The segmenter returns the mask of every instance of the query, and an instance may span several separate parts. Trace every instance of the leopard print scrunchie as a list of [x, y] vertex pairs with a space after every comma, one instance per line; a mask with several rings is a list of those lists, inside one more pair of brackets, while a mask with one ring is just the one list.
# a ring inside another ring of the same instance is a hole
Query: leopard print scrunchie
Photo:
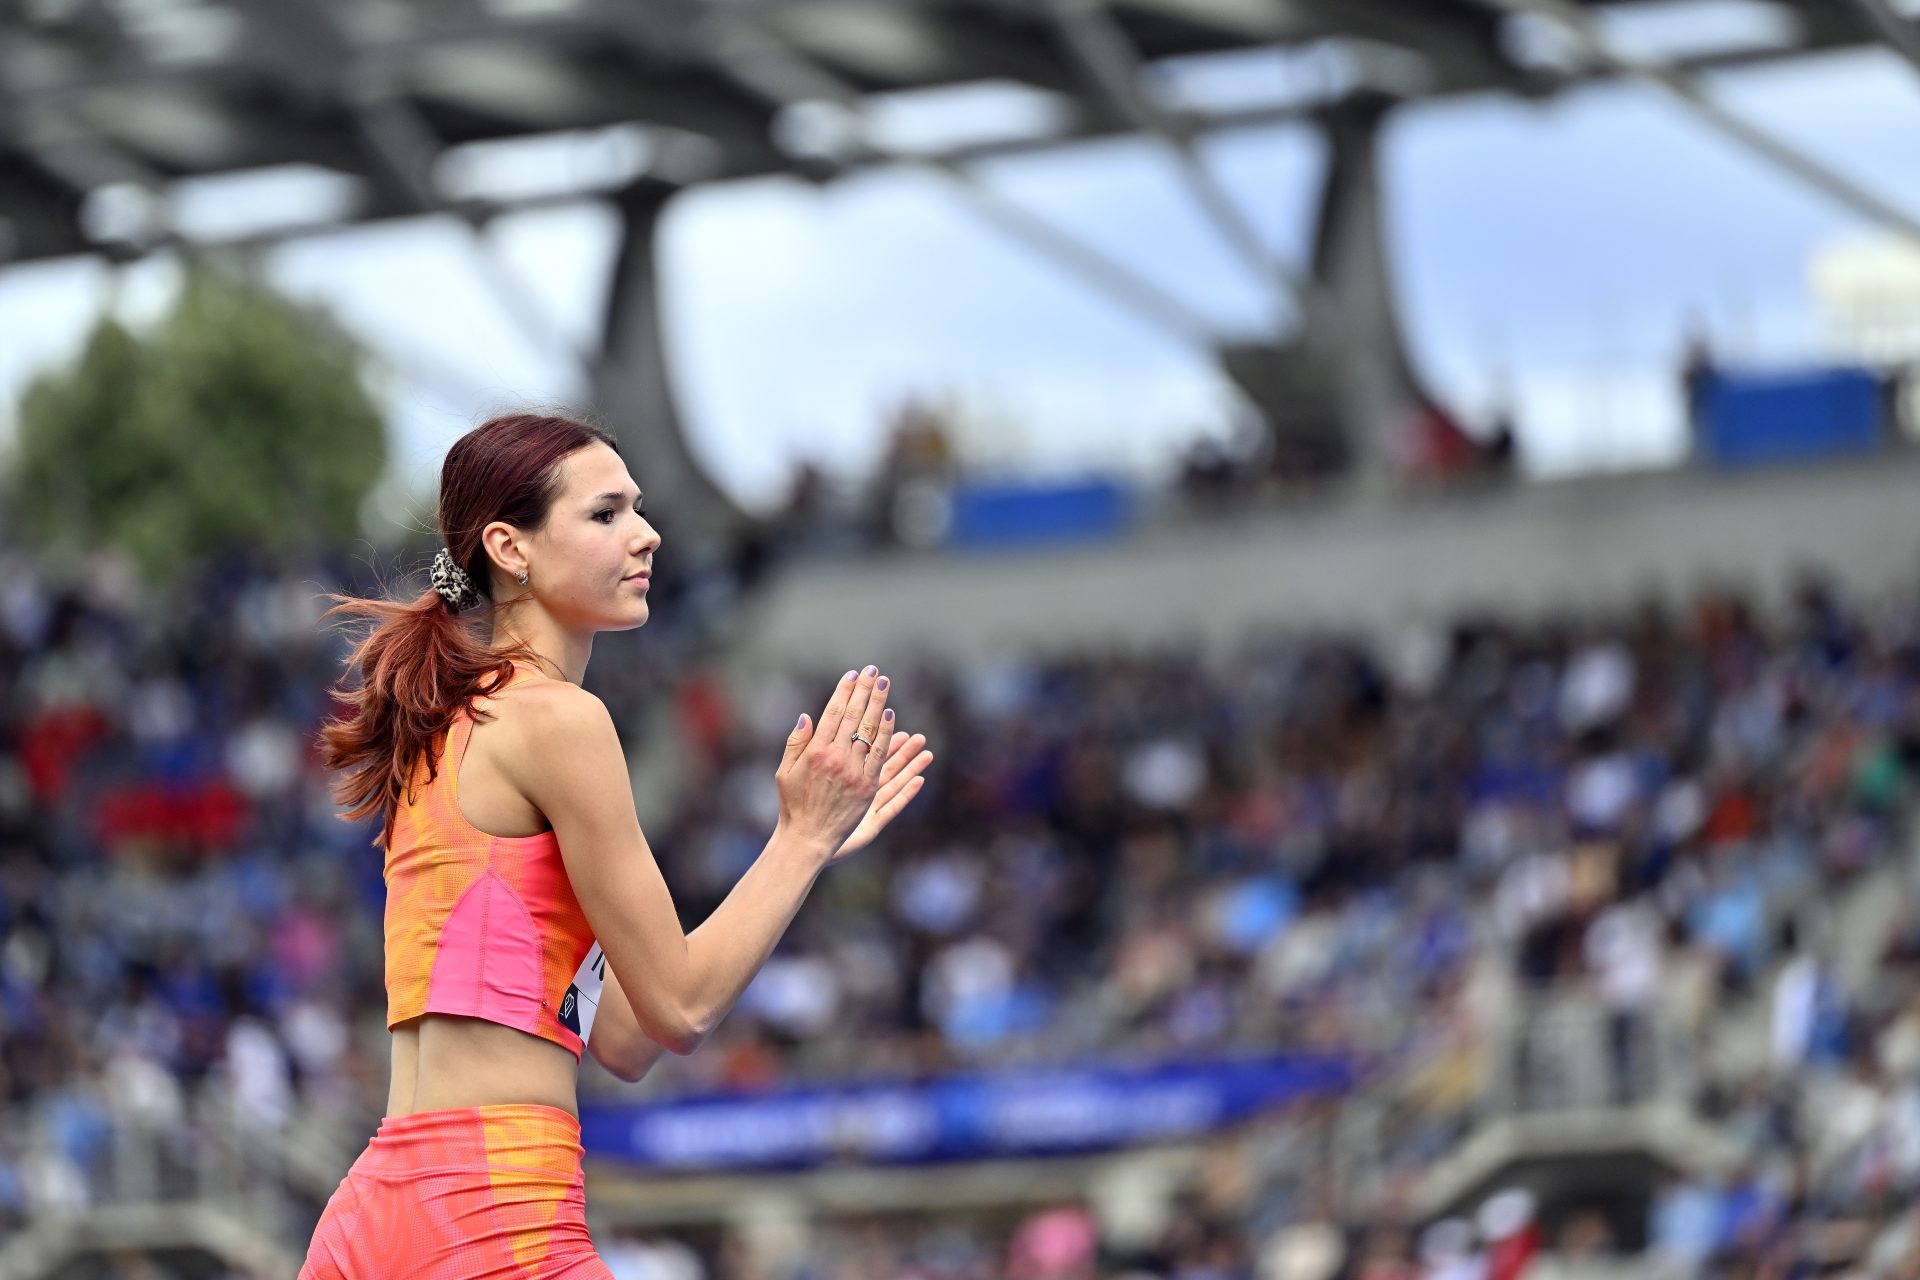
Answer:
[[432, 586], [446, 601], [451, 611], [457, 613], [477, 603], [480, 598], [471, 576], [455, 562], [447, 549], [442, 548], [435, 557], [431, 571]]

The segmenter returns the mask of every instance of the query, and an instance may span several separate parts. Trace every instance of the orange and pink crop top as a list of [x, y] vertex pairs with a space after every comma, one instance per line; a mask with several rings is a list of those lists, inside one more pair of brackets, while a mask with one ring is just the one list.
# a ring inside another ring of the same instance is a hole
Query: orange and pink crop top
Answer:
[[426, 760], [421, 760], [397, 814], [386, 853], [385, 962], [389, 1029], [426, 1013], [471, 1016], [510, 1026], [561, 1045], [578, 1056], [590, 1035], [604, 980], [604, 960], [571, 887], [554, 832], [506, 838], [481, 831], [466, 821], [458, 805], [458, 774], [474, 725], [473, 711], [488, 700], [482, 695], [456, 715], [444, 738], [437, 775], [428, 782]]

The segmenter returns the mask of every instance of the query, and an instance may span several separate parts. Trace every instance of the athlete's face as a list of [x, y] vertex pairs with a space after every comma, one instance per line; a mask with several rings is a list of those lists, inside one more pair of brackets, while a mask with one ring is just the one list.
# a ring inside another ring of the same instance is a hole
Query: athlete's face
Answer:
[[[618, 454], [604, 444], [593, 443], [562, 459], [559, 491], [543, 528], [528, 541], [528, 587], [540, 604], [562, 624], [581, 631], [626, 630], [643, 625], [649, 618], [648, 579], [642, 575], [650, 572], [661, 537], [641, 513], [641, 493]], [[522, 590], [511, 581], [507, 590]]]

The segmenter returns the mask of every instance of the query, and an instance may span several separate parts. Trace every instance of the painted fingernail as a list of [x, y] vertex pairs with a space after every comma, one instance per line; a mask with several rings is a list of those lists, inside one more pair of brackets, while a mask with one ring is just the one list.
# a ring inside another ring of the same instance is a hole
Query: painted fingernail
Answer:
[[864, 668], [861, 674], [866, 677], [870, 677], [875, 675], [877, 671], [876, 667], [870, 664]]
[[888, 708], [883, 714], [883, 721], [890, 724], [894, 719], [894, 711]]
[[856, 675], [856, 671], [850, 670], [843, 675], [842, 680], [843, 683], [854, 679]]
[[886, 690], [889, 686], [889, 680], [885, 677], [881, 677], [876, 683], [876, 689], [882, 691]]

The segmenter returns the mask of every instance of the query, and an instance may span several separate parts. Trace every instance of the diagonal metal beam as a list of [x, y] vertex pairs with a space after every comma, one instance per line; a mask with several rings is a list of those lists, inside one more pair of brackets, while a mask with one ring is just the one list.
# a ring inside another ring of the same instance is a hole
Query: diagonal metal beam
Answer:
[[66, 112], [29, 106], [16, 135], [48, 171], [73, 186], [77, 192], [84, 193], [115, 183], [129, 183], [139, 186], [158, 201], [166, 200], [164, 181], [149, 166]]
[[1300, 28], [1302, 16], [1298, 10], [1286, 4], [1275, 4], [1268, 0], [1128, 0], [1131, 9], [1221, 32], [1233, 39], [1264, 43], [1275, 41]]
[[1255, 227], [1198, 152], [1197, 131], [1189, 119], [1170, 113], [1154, 103], [1143, 87], [1144, 62], [1125, 31], [1116, 22], [1106, 0], [1052, 0], [1047, 9], [1068, 48], [1111, 101], [1139, 127], [1158, 137], [1171, 153], [1191, 194], [1225, 241], [1256, 275], [1266, 278], [1291, 298], [1301, 313], [1311, 312], [1318, 303], [1306, 281], [1269, 249]]
[[301, 53], [321, 61], [317, 67], [303, 65], [309, 91], [327, 101], [340, 101], [361, 141], [376, 183], [398, 205], [422, 214], [452, 214], [465, 225], [472, 264], [510, 320], [531, 344], [559, 358], [582, 384], [590, 380], [589, 355], [565, 335], [527, 285], [501, 257], [486, 235], [482, 211], [447, 199], [433, 183], [433, 163], [446, 147], [416, 106], [397, 86], [391, 67], [354, 64], [352, 47], [335, 14], [314, 0], [276, 0], [270, 5], [255, 0], [255, 13], [275, 39], [277, 56], [292, 61]]
[[1656, 87], [1731, 141], [1836, 202], [1907, 237], [1920, 240], [1920, 219], [1817, 159], [1728, 110], [1707, 93], [1685, 71], [1668, 61], [1635, 57], [1623, 51], [1600, 30], [1590, 13], [1567, 0], [1476, 0], [1480, 4], [1511, 16], [1529, 16], [1547, 21], [1571, 37], [1587, 55], [1612, 72]]
[[[802, 9], [812, 0], [742, 0], [722, 6], [703, 0], [580, 0], [570, 8], [498, 14], [468, 0], [422, 11], [401, 31], [356, 37], [352, 50], [355, 63], [402, 69], [424, 51], [442, 46], [508, 40], [544, 47], [603, 47], [619, 34], [643, 27], [647, 41], [693, 67], [705, 63], [704, 41], [681, 38], [690, 25], [674, 9], [734, 15]], [[227, 60], [210, 64], [162, 64], [117, 57], [105, 66], [82, 58], [49, 63], [15, 93], [40, 105], [79, 110], [91, 96], [106, 92], [200, 90], [217, 99], [254, 92], [263, 78], [282, 83], [291, 73], [282, 60], [264, 57], [257, 42], [247, 41]], [[1676, 67], [1692, 71], [1758, 65], [1857, 42], [1857, 23], [1826, 23], [1811, 28], [1805, 44], [1793, 48], [1737, 50], [1684, 59]], [[1029, 152], [1115, 134], [1125, 122], [1108, 112], [1088, 113], [1059, 135], [962, 145], [948, 154], [956, 162]], [[1242, 109], [1193, 121], [1201, 133], [1298, 120], [1299, 108], [1277, 106]], [[1301, 13], [1329, 23], [1336, 17], [1365, 26], [1371, 10], [1346, 0], [1288, 0]], [[1509, 74], [1488, 80], [1477, 75], [1444, 84], [1422, 100], [1517, 87]], [[770, 147], [746, 157], [728, 176], [777, 171], [783, 165]], [[1545, 93], [1607, 78], [1598, 74], [1538, 78], [1532, 89]], [[0, 47], [28, 42], [17, 19], [0, 14]], [[644, 95], [624, 110], [639, 119], [660, 108]], [[296, 69], [325, 64], [298, 47]], [[696, 132], [710, 132], [711, 122], [667, 121]], [[250, 0], [251, 12], [271, 14], [274, 0]], [[340, 159], [315, 156], [314, 162], [339, 167]], [[929, 5], [933, 0], [893, 0], [899, 4]], [[580, 120], [580, 128], [613, 120]], [[885, 164], [885, 159], [867, 158], [860, 164]]]
[[[100, 188], [116, 184], [131, 184], [146, 193], [156, 214], [156, 223], [133, 243], [136, 249], [152, 248], [170, 237], [169, 198], [163, 178], [149, 164], [83, 121], [75, 111], [38, 101], [27, 86], [17, 83], [4, 58], [0, 58], [0, 145], [11, 139], [49, 178], [70, 188], [77, 200]], [[121, 55], [129, 44], [117, 19], [97, 0], [79, 6], [76, 17], [98, 39]], [[17, 30], [13, 21], [0, 23], [0, 42], [10, 38], [9, 32]], [[119, 246], [100, 246], [110, 252], [120, 252]]]
[[1006, 199], [958, 161], [899, 152], [877, 142], [867, 122], [865, 101], [857, 89], [756, 24], [730, 18], [716, 41], [715, 60], [741, 83], [789, 104], [824, 102], [840, 107], [857, 127], [856, 156], [834, 157], [823, 162], [834, 173], [849, 172], [863, 164], [882, 163], [937, 176], [976, 216], [1079, 276], [1082, 280], [1166, 332], [1188, 342], [1211, 346], [1217, 336], [1208, 322], [1186, 304], [1113, 259]]
[[[712, 51], [720, 21], [775, 21], [818, 0], [589, 0], [504, 14], [479, 0], [446, 0], [410, 15], [402, 30], [357, 31], [349, 42], [305, 40], [285, 19], [284, 0], [230, 0], [250, 16], [246, 37], [218, 63], [153, 62], [121, 34], [110, 0], [71, 0], [88, 23], [44, 30], [0, 3], [0, 150], [16, 149], [55, 186], [80, 195], [107, 180], [145, 185], [163, 208], [179, 157], [149, 161], [144, 145], [86, 117], [100, 94], [127, 102], [168, 87], [203, 94], [250, 134], [253, 143], [231, 165], [299, 157], [367, 181], [371, 198], [351, 219], [371, 222], [422, 208], [416, 184], [425, 161], [444, 142], [494, 136], [494, 129], [455, 112], [444, 118], [409, 92], [394, 92], [400, 113], [382, 101], [356, 103], [348, 88], [366, 76], [402, 87], [413, 59], [432, 46], [512, 40], [600, 56], [618, 42], [654, 52], [641, 63], [667, 76], [645, 75], [649, 93], [620, 97], [610, 109], [622, 118], [652, 119], [682, 80], [739, 84], [738, 67], [723, 67]], [[1091, 107], [1057, 134], [963, 144], [934, 156], [899, 156], [868, 146], [822, 161], [787, 157], [765, 142], [766, 121], [752, 105], [820, 99], [860, 113], [816, 77], [762, 96], [739, 95], [740, 108], [717, 134], [694, 122], [694, 132], [762, 140], [713, 178], [783, 171], [818, 177], [901, 163], [944, 171], [956, 184], [970, 182], [972, 163], [993, 156], [1035, 152], [1136, 127], [1097, 93], [1083, 98]], [[1666, 62], [1659, 70], [1687, 78], [1705, 70], [1766, 64], [1828, 48], [1858, 45], [1876, 30], [1907, 40], [1912, 24], [1888, 22], [1890, 0], [1801, 0], [1810, 19], [1791, 48], [1734, 50]], [[1498, 76], [1478, 66], [1422, 95], [1421, 101], [1505, 88], [1540, 95], [1645, 71], [1620, 59], [1565, 75]], [[1306, 35], [1328, 23], [1400, 22], [1400, 8], [1342, 0], [1286, 0], [1288, 30]], [[1194, 134], [1312, 119], [1326, 101], [1258, 106], [1179, 120]], [[76, 225], [68, 235], [17, 232], [14, 252], [33, 256], [87, 247]], [[1076, 251], [1049, 238], [1049, 229], [1003, 205], [981, 216], [1018, 221], [1022, 236], [1062, 260]], [[1823, 182], [1828, 193], [1893, 225], [1907, 226], [1899, 212], [1857, 188], [1842, 192]], [[1129, 305], [1160, 310], [1157, 322], [1175, 330], [1196, 324], [1191, 315], [1168, 315], [1165, 295], [1149, 288]], [[296, 109], [270, 121], [252, 118], [266, 83], [276, 87], [269, 98], [293, 97]], [[987, 12], [1023, 16], [1019, 29], [1031, 34], [1035, 10], [1013, 0], [974, 0]], [[331, 227], [312, 223], [219, 240], [234, 243], [323, 233]], [[1542, 5], [1518, 0], [1475, 0], [1487, 14], [1541, 13]], [[495, 207], [441, 199], [432, 208], [481, 219]], [[1096, 254], [1084, 266], [1103, 276], [1105, 289], [1130, 290]], [[469, 133], [425, 141], [448, 119]], [[944, 12], [953, 0], [892, 0]], [[190, 172], [220, 172], [230, 164], [188, 162]], [[593, 81], [619, 85], [620, 73], [596, 69]], [[538, 132], [503, 121], [500, 136]], [[325, 0], [305, 0], [305, 10], [329, 15]], [[1759, 139], [1754, 149], [1778, 148], [1777, 140]], [[538, 197], [504, 207], [545, 204]], [[1563, 2], [1557, 12], [1581, 16]], [[172, 243], [161, 233], [151, 247]]]
[[1910, 21], [1894, 10], [1887, 0], [1849, 0], [1862, 19], [1881, 38], [1920, 72], [1920, 31]]
[[[1314, 122], [1327, 112], [1350, 104], [1358, 94], [1345, 90], [1332, 97], [1228, 109], [1192, 117], [1191, 127], [1197, 135], [1212, 136], [1237, 131]], [[1091, 128], [1084, 126], [1070, 133], [962, 144], [939, 153], [941, 158], [957, 162], [1039, 153], [1113, 135], [1112, 127]], [[1691, 74], [1766, 66], [1805, 55], [1810, 50], [1796, 49], [1723, 51], [1689, 58], [1677, 68]], [[1611, 73], [1579, 73], [1553, 77], [1521, 90], [1537, 96], [1610, 81]], [[1414, 106], [1513, 88], [1509, 85], [1464, 84], [1442, 87], [1408, 104]]]

